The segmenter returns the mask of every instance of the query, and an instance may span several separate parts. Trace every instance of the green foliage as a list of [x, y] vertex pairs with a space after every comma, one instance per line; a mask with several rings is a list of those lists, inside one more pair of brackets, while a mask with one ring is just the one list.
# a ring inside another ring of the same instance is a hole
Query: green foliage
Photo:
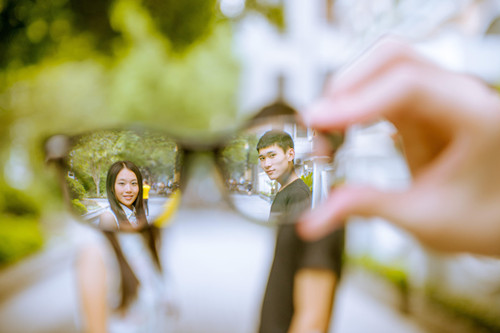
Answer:
[[[214, 133], [235, 125], [239, 65], [232, 55], [232, 27], [216, 10], [216, 0], [161, 1], [107, 0], [89, 2], [73, 0], [0, 0], [0, 157], [4, 162], [11, 151], [13, 142], [30, 154], [27, 167], [35, 180], [27, 188], [25, 193], [2, 184], [4, 169], [0, 167], [0, 214], [19, 217], [38, 216], [41, 208], [53, 207], [54, 188], [45, 184], [46, 175], [40, 150], [41, 142], [47, 135], [59, 132], [74, 134], [90, 129], [119, 126], [132, 123], [141, 123], [147, 126], [166, 129], [180, 136], [192, 136], [209, 131]], [[70, 185], [75, 198], [104, 192], [107, 167], [117, 158], [134, 159], [147, 174], [155, 176], [172, 173], [176, 165], [170, 155], [161, 152], [169, 149], [166, 143], [151, 137], [142, 142], [124, 141], [116, 132], [100, 140], [113, 152], [122, 143], [121, 154], [107, 155], [108, 149], [94, 150], [92, 161], [78, 160], [75, 175], [78, 181]], [[12, 240], [2, 240], [0, 246], [13, 243], [21, 245], [21, 234], [10, 233]], [[90, 156], [91, 151], [83, 152], [81, 156]], [[40, 227], [32, 223], [33, 230]], [[152, 150], [163, 144], [163, 148]]]
[[163, 33], [171, 43], [172, 47], [175, 51], [183, 51], [189, 46], [202, 39], [212, 32], [217, 14], [216, 10], [217, 0], [191, 0], [187, 1], [169, 0], [144, 0], [143, 5], [148, 10], [156, 25], [159, 31]]
[[[500, 322], [496, 308], [492, 308], [461, 296], [453, 295], [434, 288], [428, 287], [425, 291], [425, 295], [427, 300], [438, 306], [452, 316], [466, 320], [481, 331], [494, 332], [500, 331]], [[389, 265], [381, 263], [369, 256], [363, 256], [356, 258], [350, 258], [353, 264], [360, 266], [386, 279], [404, 293], [408, 292], [409, 286], [407, 274], [406, 270], [397, 264], [391, 264]]]
[[79, 201], [81, 200], [77, 199], [73, 199], [72, 202], [72, 206], [78, 215], [82, 215], [88, 212], [88, 210], [84, 204]]
[[309, 188], [312, 193], [313, 187], [313, 172], [311, 172], [306, 175], [303, 175], [300, 177]]
[[1, 151], [7, 147], [10, 142], [9, 137], [9, 132], [8, 128], [12, 123], [14, 119], [15, 114], [11, 111], [13, 110], [8, 110], [2, 107], [0, 107], [0, 151]]
[[59, 0], [60, 4], [67, 2], [67, 7], [71, 13], [70, 17], [74, 27], [78, 31], [86, 32], [91, 35], [97, 49], [109, 52], [113, 41], [119, 34], [111, 26], [109, 16], [114, 0], [85, 1], [75, 0]]
[[108, 14], [112, 0], [84, 2], [76, 0], [3, 0], [0, 4], [0, 46], [0, 67], [12, 66], [16, 67], [37, 62], [47, 56], [56, 54], [60, 45], [73, 38], [82, 37], [86, 39], [88, 43], [102, 50], [110, 50], [111, 39], [118, 35], [110, 27]]
[[[177, 151], [175, 142], [165, 136], [152, 132], [138, 132], [123, 130], [102, 130], [80, 136], [74, 147], [69, 153], [68, 163], [71, 167], [71, 171], [75, 174], [76, 180], [68, 178], [70, 188], [77, 194], [74, 198], [79, 198], [96, 196], [101, 197], [105, 192], [105, 181], [109, 167], [115, 162], [121, 160], [128, 160], [134, 162], [141, 170], [143, 176], [155, 180], [159, 178], [172, 178], [176, 164]], [[93, 184], [88, 184], [90, 179]]]
[[25, 192], [15, 189], [5, 184], [1, 185], [0, 198], [0, 215], [2, 212], [5, 213], [20, 216], [27, 216], [34, 217], [39, 216], [40, 212], [40, 208], [37, 202]]
[[[79, 52], [86, 53], [94, 49], [109, 55], [113, 54], [114, 48], [125, 34], [114, 26], [110, 17], [117, 6], [131, 1], [129, 0], [107, 0], [93, 1], [67, 0], [1, 0], [0, 6], [0, 67], [14, 66], [18, 68], [25, 65], [35, 63], [48, 56], [55, 56], [63, 50], [68, 51], [75, 55]], [[184, 53], [192, 46], [204, 41], [213, 31], [216, 25], [226, 21], [217, 9], [218, 0], [144, 0], [133, 2], [137, 6], [141, 6], [152, 20], [157, 29], [169, 43], [174, 51]], [[258, 11], [282, 31], [285, 25], [282, 5], [273, 5], [254, 0], [248, 0], [246, 6], [248, 11]]]
[[5, 66], [13, 59], [23, 63], [31, 63], [36, 61], [42, 57], [50, 46], [49, 26], [55, 19], [57, 15], [53, 11], [62, 10], [62, 5], [51, 7], [44, 0], [37, 3], [32, 1], [4, 0], [2, 3], [0, 15], [1, 20], [0, 39], [0, 51], [0, 66]]
[[267, 3], [257, 0], [246, 0], [246, 7], [250, 10], [256, 11], [262, 14], [268, 21], [276, 26], [279, 30], [284, 31], [285, 29], [284, 11], [282, 2], [276, 5]]
[[[93, 179], [92, 175], [81, 169], [77, 169], [73, 168], [74, 175], [77, 182], [83, 186], [84, 190], [84, 196], [78, 199], [89, 197], [97, 197], [97, 189]], [[101, 175], [99, 182], [99, 193], [105, 193], [105, 176]]]
[[119, 135], [116, 131], [107, 131], [103, 132], [99, 131], [91, 134], [92, 135], [85, 135], [80, 138], [74, 149], [70, 153], [70, 164], [76, 169], [75, 174], [85, 174], [91, 176], [95, 186], [97, 196], [100, 196], [100, 184], [101, 180], [105, 175], [107, 171], [107, 167], [115, 161], [110, 160], [112, 159], [115, 144], [118, 139]]
[[122, 159], [134, 161], [140, 168], [148, 173], [149, 177], [154, 177], [160, 175], [167, 175], [169, 178], [173, 176], [176, 163], [176, 145], [174, 141], [161, 134], [150, 132], [141, 133], [141, 135], [134, 134], [133, 132], [123, 132], [116, 146], [117, 150], [115, 153]]
[[[148, 39], [141, 40], [139, 48], [135, 48], [117, 64], [115, 74], [112, 78], [110, 96], [112, 102], [110, 111], [119, 116], [134, 121], [145, 121], [149, 124], [161, 127], [179, 136], [194, 136], [203, 132], [214, 132], [234, 125], [236, 110], [236, 91], [238, 84], [239, 67], [231, 52], [231, 31], [228, 25], [219, 25], [203, 44], [198, 44], [181, 58], [170, 54], [166, 57], [164, 53], [164, 46], [157, 41]], [[123, 29], [133, 29], [132, 25]]]
[[[0, 67], [5, 67], [9, 65], [21, 66], [38, 62], [45, 57], [57, 54], [70, 39], [83, 41], [79, 46], [90, 49], [95, 49], [110, 55], [116, 42], [123, 36], [123, 32], [115, 30], [110, 21], [110, 15], [113, 11], [116, 3], [127, 2], [123, 0], [82, 1], [78, 0], [2, 0], [0, 4], [0, 46]], [[212, 31], [217, 15], [216, 6], [217, 0], [192, 0], [186, 1], [164, 0], [143, 0], [142, 4], [154, 21], [158, 29], [170, 42], [174, 50], [185, 50], [189, 46], [207, 37]]]
[[352, 259], [354, 263], [385, 278], [396, 286], [403, 291], [408, 291], [408, 280], [407, 273], [405, 269], [399, 265], [395, 264], [388, 265], [377, 261], [373, 257], [366, 255], [358, 258]]
[[42, 236], [38, 219], [40, 215], [40, 211], [39, 202], [25, 192], [13, 188], [2, 182], [0, 190], [0, 266], [16, 261], [23, 257], [36, 251], [43, 245]]
[[0, 267], [13, 263], [28, 255], [38, 251], [43, 245], [43, 237], [37, 219], [30, 217], [23, 217], [8, 215], [0, 215]]
[[500, 321], [496, 307], [492, 308], [484, 305], [480, 305], [468, 299], [454, 295], [451, 295], [429, 287], [426, 291], [426, 295], [430, 301], [456, 316], [468, 320], [471, 324], [485, 332], [500, 332]]
[[33, 124], [34, 131], [28, 134], [33, 136], [42, 131], [76, 132], [98, 127], [112, 127], [125, 122], [141, 122], [151, 126], [165, 128], [177, 135], [187, 136], [209, 131], [213, 132], [235, 125], [236, 107], [239, 67], [231, 51], [232, 30], [230, 24], [217, 22], [209, 34], [181, 55], [174, 54], [164, 36], [155, 30], [147, 11], [140, 7], [138, 1], [118, 0], [112, 11], [113, 27], [124, 36], [120, 43], [114, 43], [113, 55], [105, 57], [83, 38], [67, 38], [59, 46], [57, 54], [46, 56], [32, 66], [10, 67], [0, 74], [0, 84], [2, 105], [15, 118], [24, 117], [23, 121]]
[[258, 163], [258, 154], [255, 148], [259, 139], [253, 135], [251, 136], [242, 136], [234, 139], [221, 151], [221, 158], [227, 177], [238, 178], [243, 175], [246, 169]]
[[71, 198], [74, 199], [81, 199], [85, 197], [86, 191], [84, 187], [78, 180], [68, 177], [66, 177], [66, 181], [68, 185], [70, 192]]

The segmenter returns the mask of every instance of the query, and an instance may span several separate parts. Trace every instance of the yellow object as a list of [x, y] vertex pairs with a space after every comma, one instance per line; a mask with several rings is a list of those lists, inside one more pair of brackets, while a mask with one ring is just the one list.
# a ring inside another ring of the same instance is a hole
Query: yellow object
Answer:
[[143, 187], [143, 199], [149, 199], [149, 192], [151, 188], [148, 184], [144, 184]]
[[177, 190], [170, 196], [169, 201], [168, 199], [164, 205], [163, 210], [163, 211], [154, 222], [153, 224], [157, 227], [162, 228], [167, 226], [174, 213], [176, 212], [179, 206], [181, 197], [181, 191]]

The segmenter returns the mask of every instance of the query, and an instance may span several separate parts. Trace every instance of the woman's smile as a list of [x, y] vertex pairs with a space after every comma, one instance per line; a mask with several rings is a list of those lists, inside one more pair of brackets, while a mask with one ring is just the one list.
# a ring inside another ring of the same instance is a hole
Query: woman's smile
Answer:
[[124, 168], [118, 173], [115, 184], [115, 194], [118, 201], [129, 208], [131, 208], [137, 197], [139, 192], [139, 187], [137, 179], [135, 173], [128, 169]]

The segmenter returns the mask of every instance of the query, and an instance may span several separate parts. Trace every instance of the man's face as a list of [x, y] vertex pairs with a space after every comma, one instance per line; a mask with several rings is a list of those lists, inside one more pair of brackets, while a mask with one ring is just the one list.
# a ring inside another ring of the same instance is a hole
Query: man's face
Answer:
[[294, 148], [289, 148], [286, 152], [280, 147], [276, 144], [263, 148], [259, 149], [259, 155], [260, 165], [265, 172], [271, 180], [278, 180], [285, 174], [289, 172], [290, 166], [290, 162], [292, 162], [294, 158]]

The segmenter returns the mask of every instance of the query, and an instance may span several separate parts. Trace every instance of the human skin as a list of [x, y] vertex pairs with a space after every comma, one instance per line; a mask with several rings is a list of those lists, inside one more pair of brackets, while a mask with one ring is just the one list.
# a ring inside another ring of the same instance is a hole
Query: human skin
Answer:
[[335, 294], [338, 281], [333, 271], [325, 269], [302, 268], [296, 274], [294, 280], [294, 312], [288, 333], [319, 332], [328, 332], [335, 299]]
[[139, 187], [137, 177], [134, 172], [124, 167], [117, 175], [115, 183], [115, 195], [118, 201], [132, 210], [132, 206], [136, 199], [138, 195], [139, 191]]
[[83, 332], [102, 333], [107, 332], [107, 320], [108, 316], [106, 278], [106, 269], [104, 261], [104, 256], [101, 249], [97, 246], [89, 245], [78, 254], [76, 263], [78, 288], [82, 307], [82, 326]]
[[259, 159], [261, 168], [265, 171], [268, 177], [272, 180], [277, 180], [279, 184], [283, 187], [287, 185], [298, 177], [289, 177], [292, 173], [293, 167], [292, 163], [295, 155], [294, 149], [290, 148], [285, 152], [281, 147], [274, 143], [273, 145], [259, 149]]
[[408, 43], [392, 38], [386, 38], [379, 41], [361, 57], [331, 81], [322, 98], [303, 114], [309, 124], [320, 131], [346, 130], [352, 124], [368, 123], [382, 119], [390, 121], [397, 128], [412, 177], [412, 183], [407, 189], [387, 191], [367, 186], [345, 185], [335, 189], [323, 205], [303, 217], [297, 227], [300, 235], [309, 240], [316, 239], [339, 227], [348, 216], [381, 217], [410, 232], [424, 243], [438, 250], [493, 255], [500, 255], [500, 98], [498, 93], [476, 78], [443, 69], [415, 52]]

